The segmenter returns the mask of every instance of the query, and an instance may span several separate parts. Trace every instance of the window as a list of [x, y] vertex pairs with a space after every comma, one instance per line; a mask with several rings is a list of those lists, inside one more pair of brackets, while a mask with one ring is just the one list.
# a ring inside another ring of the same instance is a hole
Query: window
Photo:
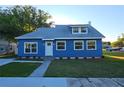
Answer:
[[88, 28], [86, 27], [72, 27], [72, 34], [87, 34], [88, 30]]
[[57, 41], [56, 44], [56, 50], [66, 50], [66, 41]]
[[79, 28], [77, 27], [73, 27], [72, 29], [73, 33], [79, 33]]
[[87, 28], [85, 27], [81, 27], [81, 33], [87, 33]]
[[96, 40], [87, 40], [87, 50], [96, 50]]
[[84, 48], [84, 41], [80, 40], [76, 41], [74, 41], [74, 50], [83, 50]]
[[32, 53], [36, 54], [38, 50], [38, 47], [37, 42], [25, 42], [24, 45], [24, 53], [30, 54], [34, 54]]
[[47, 46], [51, 46], [51, 42], [47, 42]]

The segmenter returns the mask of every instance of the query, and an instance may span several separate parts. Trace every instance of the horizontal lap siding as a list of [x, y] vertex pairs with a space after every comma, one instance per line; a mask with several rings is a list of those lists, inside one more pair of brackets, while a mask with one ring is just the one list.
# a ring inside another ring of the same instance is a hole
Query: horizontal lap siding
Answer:
[[[44, 49], [45, 51], [45, 46], [44, 48], [45, 44], [44, 46], [44, 41], [40, 40], [19, 40], [18, 43], [18, 56], [22, 57], [25, 56], [38, 56], [36, 57], [44, 56], [45, 52]], [[38, 53], [36, 54], [24, 54], [24, 42], [38, 42]]]
[[56, 48], [55, 44], [56, 44], [54, 40], [54, 50], [53, 48], [54, 52], [55, 53], [53, 53], [55, 57], [98, 57], [102, 56], [102, 43], [100, 39], [98, 40], [97, 41], [97, 50], [86, 50], [86, 40], [84, 40], [84, 50], [74, 50], [74, 42], [73, 41], [75, 40], [66, 40], [66, 50], [64, 51], [60, 51], [56, 50]]
[[[97, 40], [97, 50], [86, 50], [86, 40], [84, 40], [84, 50], [74, 50], [74, 43], [73, 41], [75, 40], [69, 39], [71, 40], [66, 40], [66, 51], [60, 51], [56, 50], [56, 41], [57, 40], [53, 41], [53, 56], [56, 57], [101, 57], [102, 55], [102, 43], [101, 39]], [[22, 57], [25, 56], [33, 56], [44, 57], [45, 55], [45, 44], [44, 42], [46, 41], [43, 41], [39, 39], [40, 40], [18, 40], [19, 44], [18, 42], [18, 56]], [[24, 54], [24, 42], [38, 42], [38, 54]], [[60, 39], [59, 41], [61, 41]]]

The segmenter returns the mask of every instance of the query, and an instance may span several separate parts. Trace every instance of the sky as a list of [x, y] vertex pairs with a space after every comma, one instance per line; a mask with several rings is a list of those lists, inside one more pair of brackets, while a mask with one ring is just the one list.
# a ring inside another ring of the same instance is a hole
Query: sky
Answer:
[[94, 27], [106, 37], [106, 38], [103, 39], [103, 41], [114, 41], [119, 37], [117, 36], [121, 36], [121, 33], [124, 33], [124, 6], [107, 6], [103, 5], [99, 6], [91, 5], [93, 6], [81, 5], [83, 6], [79, 5], [53, 5], [45, 6], [47, 5], [44, 5], [40, 6], [34, 6], [45, 11], [51, 14], [53, 18], [52, 19], [55, 23], [56, 24], [87, 24], [89, 20], [90, 22], [91, 20], [91, 25]]
[[86, 24], [90, 21], [91, 21], [91, 25], [94, 27], [106, 37], [106, 38], [103, 39], [103, 41], [113, 41], [117, 40], [118, 36], [121, 36], [121, 33], [124, 33], [124, 4], [123, 6], [117, 5], [108, 5], [110, 6], [104, 5], [72, 5], [46, 5], [36, 6], [32, 5], [37, 8], [45, 11], [49, 13], [52, 17], [53, 18], [49, 21], [54, 21], [56, 25], [57, 24]]

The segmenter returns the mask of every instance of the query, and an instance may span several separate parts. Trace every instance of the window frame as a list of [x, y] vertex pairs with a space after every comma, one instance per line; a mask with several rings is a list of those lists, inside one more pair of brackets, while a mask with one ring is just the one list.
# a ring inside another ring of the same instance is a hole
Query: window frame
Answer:
[[[86, 27], [79, 26], [77, 27], [76, 28], [78, 28], [78, 32], [76, 33], [74, 31], [74, 29], [75, 27], [72, 27], [72, 34], [83, 34], [87, 34], [88, 32], [88, 28]], [[81, 28], [83, 28], [87, 31], [85, 33], [81, 32]]]
[[[38, 54], [38, 42], [28, 42], [24, 42], [24, 54], [34, 54]], [[27, 43], [30, 44], [34, 44], [35, 43], [36, 45], [36, 52], [32, 52], [32, 46], [30, 49], [31, 51], [28, 53], [26, 51], [26, 45]]]
[[[56, 50], [63, 51], [67, 50], [66, 49], [66, 41], [56, 41]], [[58, 43], [60, 42], [64, 42], [65, 44], [64, 45], [64, 49], [58, 49]]]
[[[87, 34], [88, 32], [88, 28], [86, 26], [85, 28], [81, 27], [80, 28], [80, 33], [82, 34]], [[81, 28], [85, 29], [87, 31], [84, 33], [85, 32], [81, 32]]]
[[[86, 43], [86, 50], [97, 50], [97, 41], [95, 40], [87, 40]], [[88, 42], [90, 41], [94, 41], [95, 43], [95, 49], [89, 49], [88, 46]]]
[[[79, 27], [72, 27], [72, 34], [79, 34]], [[78, 32], [76, 33], [74, 32], [74, 28], [77, 28], [78, 30]]]
[[[74, 40], [74, 45], [73, 43], [74, 49], [75, 50], [84, 50], [84, 40]], [[76, 42], [82, 42], [82, 49], [76, 49], [75, 47], [76, 43], [75, 45]]]

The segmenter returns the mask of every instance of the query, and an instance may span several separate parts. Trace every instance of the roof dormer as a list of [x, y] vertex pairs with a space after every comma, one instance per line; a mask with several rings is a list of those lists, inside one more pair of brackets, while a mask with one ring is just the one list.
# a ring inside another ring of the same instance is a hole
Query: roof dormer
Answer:
[[85, 26], [71, 26], [72, 30], [72, 34], [87, 34], [88, 32], [88, 28]]

